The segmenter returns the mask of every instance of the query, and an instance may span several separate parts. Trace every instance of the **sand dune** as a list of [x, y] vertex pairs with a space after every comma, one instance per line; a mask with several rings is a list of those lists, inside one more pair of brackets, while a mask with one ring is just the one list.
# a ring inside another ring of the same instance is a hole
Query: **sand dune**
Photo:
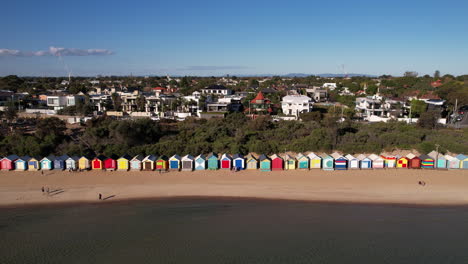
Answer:
[[[387, 170], [325, 171], [319, 170], [303, 171], [299, 170], [267, 172], [255, 171], [243, 171], [239, 172], [221, 171], [169, 172], [161, 174], [157, 172], [114, 172], [94, 171], [75, 173], [61, 171], [35, 172], [0, 172], [0, 205], [4, 206], [11, 205], [74, 202], [98, 202], [98, 193], [109, 199], [103, 202], [130, 199], [187, 196], [214, 196], [249, 197], [319, 201], [344, 202], [389, 203], [449, 205], [468, 205], [468, 171], [457, 170], [449, 171], [427, 170], [385, 169]], [[54, 192], [49, 195], [42, 195], [41, 186], [47, 187]], [[424, 181], [426, 186], [419, 185], [417, 181]]]

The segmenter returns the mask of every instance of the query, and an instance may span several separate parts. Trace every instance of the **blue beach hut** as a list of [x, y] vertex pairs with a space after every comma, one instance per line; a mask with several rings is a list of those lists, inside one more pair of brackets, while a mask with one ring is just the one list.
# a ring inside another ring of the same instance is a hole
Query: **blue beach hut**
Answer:
[[51, 155], [49, 156], [44, 158], [40, 160], [40, 168], [43, 170], [51, 170], [53, 169], [53, 165], [55, 158], [55, 156]]
[[263, 154], [259, 157], [260, 169], [262, 171], [271, 171], [271, 159], [267, 156]]
[[238, 170], [244, 170], [245, 168], [245, 159], [243, 155], [241, 154], [235, 154], [233, 157], [233, 163], [234, 167]]
[[61, 155], [63, 156], [55, 157], [53, 164], [53, 169], [56, 170], [64, 170], [66, 167], [66, 160], [71, 157], [67, 156], [69, 155]]
[[179, 155], [175, 154], [169, 160], [169, 169], [172, 170], [180, 170], [181, 168], [181, 157]]
[[201, 154], [195, 158], [195, 170], [206, 170], [206, 157], [202, 154]]
[[18, 157], [14, 162], [14, 170], [17, 171], [26, 171], [28, 168], [27, 162], [29, 161], [30, 157], [28, 156], [24, 156], [22, 157]]

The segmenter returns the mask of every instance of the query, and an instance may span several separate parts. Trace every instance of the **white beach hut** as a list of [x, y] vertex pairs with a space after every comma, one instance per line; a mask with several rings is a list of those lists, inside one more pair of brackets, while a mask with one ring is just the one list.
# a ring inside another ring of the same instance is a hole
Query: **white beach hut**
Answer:
[[348, 165], [349, 169], [359, 169], [360, 167], [360, 161], [359, 159], [355, 157], [350, 154], [348, 154], [344, 157], [348, 160]]

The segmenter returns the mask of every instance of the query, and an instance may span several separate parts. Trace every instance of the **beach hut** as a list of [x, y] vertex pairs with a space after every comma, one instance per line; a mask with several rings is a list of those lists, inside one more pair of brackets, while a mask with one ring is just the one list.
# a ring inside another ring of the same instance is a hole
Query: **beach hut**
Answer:
[[117, 159], [117, 170], [122, 171], [128, 171], [130, 168], [130, 162], [132, 159], [129, 155], [125, 154], [124, 155]]
[[310, 169], [310, 162], [309, 157], [306, 156], [301, 153], [299, 153], [296, 157], [298, 166], [297, 164], [298, 169]]
[[420, 169], [421, 167], [421, 159], [419, 157], [415, 156], [413, 158], [409, 159], [409, 168], [414, 169]]
[[156, 170], [167, 170], [169, 166], [168, 158], [166, 156], [162, 155], [156, 159]]
[[284, 170], [284, 159], [279, 156], [275, 154], [274, 154], [270, 157], [271, 159], [271, 169], [274, 170]]
[[14, 162], [20, 157], [16, 155], [9, 155], [9, 156], [2, 158], [0, 162], [1, 168], [3, 170], [13, 170], [15, 165]]
[[215, 170], [219, 169], [219, 162], [217, 154], [213, 153], [210, 153], [207, 158], [207, 162], [208, 170]]
[[254, 155], [250, 154], [249, 153], [246, 157], [246, 161], [247, 165], [246, 168], [249, 170], [254, 170], [258, 169], [258, 167], [259, 163], [257, 159]]
[[372, 160], [363, 154], [361, 154], [356, 157], [359, 160], [360, 164], [360, 168], [363, 169], [371, 169], [372, 167]]
[[295, 164], [297, 164], [297, 160], [293, 157], [289, 155], [286, 155], [284, 159], [285, 165], [285, 169], [288, 170], [295, 170], [297, 165]]
[[349, 169], [359, 169], [360, 167], [360, 160], [357, 158], [349, 154], [344, 157], [348, 160], [348, 163]]
[[232, 157], [230, 155], [225, 153], [225, 154], [222, 155], [220, 161], [220, 165], [221, 169], [231, 169], [232, 167]]
[[325, 154], [320, 155], [320, 156], [322, 160], [322, 169], [325, 170], [334, 170], [334, 161], [333, 157], [330, 156], [326, 154]]
[[260, 169], [262, 171], [271, 171], [271, 167], [272, 163], [270, 158], [267, 156], [263, 154], [259, 157]]
[[381, 169], [385, 168], [385, 160], [381, 156], [374, 154], [372, 154], [368, 156], [372, 161], [372, 168], [375, 169]]
[[409, 168], [409, 159], [405, 157], [400, 157], [402, 158], [397, 159], [397, 168]]
[[188, 154], [189, 155], [183, 156], [181, 160], [182, 166], [181, 166], [183, 171], [192, 171], [194, 167], [194, 157]]
[[426, 169], [433, 169], [435, 166], [435, 160], [431, 157], [427, 155], [422, 155], [418, 157], [421, 161], [421, 168]]
[[235, 154], [233, 157], [233, 164], [237, 171], [238, 170], [244, 170], [245, 168], [245, 159], [243, 155], [241, 154]]
[[118, 158], [114, 156], [111, 156], [111, 157], [104, 159], [103, 163], [105, 171], [106, 170], [113, 171], [117, 169], [117, 160]]
[[53, 155], [46, 157], [40, 160], [40, 168], [43, 170], [51, 170], [53, 169], [53, 165], [55, 158], [55, 156], [51, 156]]
[[442, 155], [438, 155], [435, 160], [435, 167], [438, 169], [446, 169], [447, 167], [447, 160], [445, 156], [441, 154]]
[[86, 158], [88, 157], [83, 156], [79, 158], [78, 164], [78, 168], [81, 170], [87, 170], [91, 168], [91, 163], [90, 159]]
[[456, 157], [451, 156], [447, 154], [445, 157], [447, 160], [447, 168], [450, 169], [459, 169], [460, 167], [460, 160]]
[[20, 157], [15, 160], [14, 163], [14, 170], [17, 171], [26, 171], [28, 167], [27, 162], [29, 161], [30, 157], [28, 156], [23, 156], [25, 157]]
[[195, 158], [195, 170], [206, 170], [206, 157], [202, 154], [201, 154]]
[[54, 170], [64, 170], [66, 167], [66, 160], [71, 157], [67, 156], [69, 155], [64, 155], [56, 157], [55, 158], [53, 162], [53, 166]]
[[104, 169], [104, 161], [106, 158], [106, 157], [102, 155], [98, 155], [98, 156], [94, 158], [91, 162], [91, 169], [94, 170], [100, 170]]
[[309, 158], [309, 161], [310, 169], [321, 169], [322, 167], [322, 157], [313, 153], [309, 153], [307, 157]]
[[67, 169], [76, 170], [79, 166], [79, 162], [80, 158], [76, 156], [72, 156], [74, 157], [68, 157], [65, 161], [65, 168]]
[[157, 157], [154, 155], [147, 155], [142, 161], [142, 169], [145, 171], [153, 171], [155, 168], [155, 164], [157, 160]]
[[456, 158], [460, 160], [460, 169], [468, 169], [468, 156], [461, 154], [457, 155]]
[[347, 170], [348, 162], [348, 160], [340, 154], [336, 152], [332, 154], [331, 153], [331, 158], [332, 156], [334, 160], [334, 164], [335, 170]]
[[137, 155], [131, 159], [130, 162], [130, 170], [134, 171], [138, 171], [142, 170], [142, 163], [145, 157], [142, 155]]
[[36, 157], [31, 157], [28, 161], [28, 170], [31, 171], [36, 171], [40, 169], [40, 158]]
[[390, 168], [396, 168], [396, 166], [397, 158], [394, 156], [385, 156], [381, 155], [382, 159], [383, 158], [385, 162], [385, 167]]
[[169, 169], [172, 170], [180, 170], [181, 168], [181, 157], [178, 155], [176, 154], [169, 158]]

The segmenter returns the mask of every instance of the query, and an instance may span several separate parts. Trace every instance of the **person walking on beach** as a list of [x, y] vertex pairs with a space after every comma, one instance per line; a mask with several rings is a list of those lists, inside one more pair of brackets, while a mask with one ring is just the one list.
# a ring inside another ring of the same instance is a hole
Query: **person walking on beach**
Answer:
[[102, 195], [103, 194], [99, 193], [99, 200], [102, 200]]
[[44, 195], [45, 190], [43, 186], [42, 186], [41, 190]]

